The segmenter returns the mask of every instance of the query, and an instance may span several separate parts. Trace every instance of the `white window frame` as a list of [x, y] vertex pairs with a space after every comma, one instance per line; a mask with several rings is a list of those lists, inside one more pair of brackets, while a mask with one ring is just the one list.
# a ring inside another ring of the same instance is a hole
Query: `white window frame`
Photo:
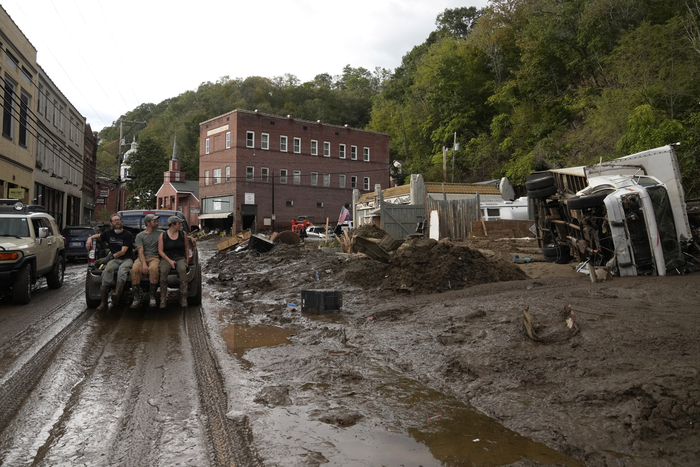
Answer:
[[264, 150], [269, 150], [269, 134], [267, 133], [261, 133], [261, 149]]
[[231, 167], [229, 166], [228, 165], [225, 169], [225, 180], [226, 182], [230, 182], [231, 176]]
[[353, 145], [351, 147], [351, 160], [357, 160], [357, 146]]
[[329, 142], [324, 142], [323, 145], [324, 157], [331, 157], [331, 143]]
[[246, 181], [249, 182], [253, 182], [254, 180], [254, 166], [247, 166], [246, 169]]
[[346, 186], [346, 175], [344, 174], [339, 174], [339, 187], [341, 188], [345, 188]]
[[205, 171], [205, 184], [207, 187], [210, 183], [210, 173], [207, 169], [207, 171]]
[[279, 180], [280, 184], [287, 184], [287, 179], [288, 173], [287, 169], [280, 169], [280, 178]]
[[318, 184], [318, 173], [316, 172], [311, 172], [311, 186], [317, 186]]
[[270, 182], [269, 181], [269, 168], [265, 167], [262, 167], [261, 170], [261, 182], [266, 183]]
[[247, 131], [246, 134], [246, 147], [249, 148], [254, 148], [255, 142], [255, 133], [252, 131]]
[[293, 184], [296, 185], [301, 185], [301, 171], [299, 170], [294, 170], [293, 173]]
[[231, 132], [229, 131], [230, 132], [226, 132], [226, 137], [225, 135], [226, 140], [225, 145], [226, 143], [226, 149], [230, 149], [231, 137]]
[[210, 139], [208, 138], [206, 138], [205, 143], [205, 154], [209, 154], [210, 152]]
[[351, 179], [350, 188], [354, 189], [357, 188], [357, 176], [351, 176]]
[[311, 155], [313, 156], [317, 156], [318, 154], [318, 141], [316, 140], [311, 140]]
[[288, 152], [288, 140], [287, 136], [280, 136], [280, 152]]
[[370, 189], [370, 177], [364, 177], [363, 180], [363, 188], [365, 191], [369, 191]]
[[363, 159], [365, 162], [369, 162], [370, 160], [370, 148], [368, 147], [364, 147], [363, 152]]
[[346, 157], [346, 145], [344, 144], [339, 144], [339, 158], [341, 159], [345, 159]]
[[324, 173], [323, 176], [323, 186], [326, 187], [330, 187], [330, 174], [328, 173]]
[[221, 169], [219, 168], [217, 169], [213, 169], [212, 173], [213, 183], [214, 184], [220, 184], [221, 182]]
[[293, 141], [294, 145], [293, 148], [293, 152], [296, 153], [301, 153], [301, 138], [295, 137]]

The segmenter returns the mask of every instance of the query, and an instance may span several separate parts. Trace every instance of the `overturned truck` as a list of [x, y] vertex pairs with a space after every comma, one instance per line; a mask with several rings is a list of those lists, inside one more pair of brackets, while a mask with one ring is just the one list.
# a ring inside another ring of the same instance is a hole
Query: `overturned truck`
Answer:
[[693, 237], [693, 230], [689, 221], [677, 157], [672, 146], [665, 146], [590, 166], [551, 170], [534, 173], [527, 177], [526, 187], [533, 207], [537, 230], [537, 238], [546, 260], [553, 262], [566, 263], [575, 259], [593, 266], [607, 266], [616, 276], [681, 274], [698, 268], [698, 246]]

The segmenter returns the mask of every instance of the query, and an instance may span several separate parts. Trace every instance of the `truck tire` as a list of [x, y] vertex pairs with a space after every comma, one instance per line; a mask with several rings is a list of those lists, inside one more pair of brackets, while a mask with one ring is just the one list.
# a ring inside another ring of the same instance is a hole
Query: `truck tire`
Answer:
[[565, 264], [569, 263], [572, 259], [568, 247], [564, 247], [560, 245], [554, 244], [543, 246], [542, 250], [545, 262], [560, 264]]
[[57, 289], [61, 287], [64, 281], [66, 263], [64, 256], [58, 255], [52, 269], [46, 277], [47, 283], [49, 289]]
[[195, 296], [187, 296], [187, 302], [189, 306], [197, 306], [201, 304], [202, 298], [202, 279], [201, 270], [198, 270], [193, 284], [196, 290]]
[[567, 201], [567, 205], [569, 209], [582, 209], [591, 208], [604, 205], [604, 200], [609, 193], [607, 192], [599, 192], [596, 193], [569, 198]]
[[101, 299], [92, 299], [90, 296], [90, 283], [87, 276], [86, 275], [85, 286], [85, 299], [87, 307], [92, 309], [97, 308], [100, 304], [101, 303]]
[[549, 173], [537, 173], [527, 176], [526, 187], [528, 191], [532, 190], [536, 190], [549, 187], [555, 184], [553, 175]]
[[21, 267], [21, 268], [13, 286], [13, 304], [22, 305], [28, 304], [31, 298], [31, 288], [32, 284], [31, 279], [31, 265], [28, 263]]
[[553, 185], [547, 187], [535, 190], [528, 190], [527, 196], [532, 199], [540, 199], [549, 197], [557, 192], [557, 187]]

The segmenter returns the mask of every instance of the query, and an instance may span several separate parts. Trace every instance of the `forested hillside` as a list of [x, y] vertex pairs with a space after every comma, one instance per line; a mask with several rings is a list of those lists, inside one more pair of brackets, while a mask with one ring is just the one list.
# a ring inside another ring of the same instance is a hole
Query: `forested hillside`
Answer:
[[[506, 176], [515, 184], [522, 183], [531, 170], [593, 163], [677, 141], [688, 198], [700, 195], [700, 79], [700, 0], [491, 0], [483, 11], [470, 7], [447, 10], [436, 18], [436, 29], [424, 42], [405, 54], [400, 66], [393, 71], [346, 67], [339, 76], [320, 75], [310, 82], [300, 83], [296, 77], [228, 79], [204, 83], [195, 91], [189, 91], [157, 104], [144, 104], [123, 116], [126, 120], [147, 121], [147, 126], [134, 126], [127, 135], [139, 132], [138, 141], [147, 143], [138, 156], [153, 162], [157, 157], [160, 174], [166, 169], [175, 131], [178, 136], [178, 154], [189, 179], [197, 178], [199, 122], [238, 108], [365, 128], [390, 134], [392, 159], [402, 162], [402, 180], [411, 173], [422, 173], [427, 180], [442, 180], [442, 147], [452, 148], [455, 132], [460, 145], [455, 154], [455, 171], [448, 167], [448, 180], [470, 182]], [[116, 125], [100, 132], [105, 149], [99, 157], [103, 168], [112, 163], [119, 131]], [[149, 190], [137, 178], [130, 188], [143, 195]]]

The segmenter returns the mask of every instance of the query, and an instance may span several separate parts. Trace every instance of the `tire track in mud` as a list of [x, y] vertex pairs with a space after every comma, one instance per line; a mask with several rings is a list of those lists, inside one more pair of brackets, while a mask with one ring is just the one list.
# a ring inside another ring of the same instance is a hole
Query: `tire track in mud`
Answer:
[[210, 446], [211, 465], [230, 466], [262, 466], [262, 462], [254, 451], [252, 444], [252, 434], [247, 417], [240, 417], [236, 420], [230, 420], [226, 415], [228, 404], [223, 382], [216, 361], [213, 357], [209, 347], [201, 315], [201, 307], [190, 307], [185, 310], [185, 319], [186, 331], [189, 336], [195, 360], [195, 369], [199, 390], [199, 395], [202, 408], [206, 416], [207, 436]]
[[26, 398], [41, 378], [56, 352], [67, 338], [85, 324], [90, 317], [94, 314], [94, 310], [87, 309], [65, 327], [43, 346], [38, 351], [38, 352], [0, 386], [0, 433], [8, 425]]

